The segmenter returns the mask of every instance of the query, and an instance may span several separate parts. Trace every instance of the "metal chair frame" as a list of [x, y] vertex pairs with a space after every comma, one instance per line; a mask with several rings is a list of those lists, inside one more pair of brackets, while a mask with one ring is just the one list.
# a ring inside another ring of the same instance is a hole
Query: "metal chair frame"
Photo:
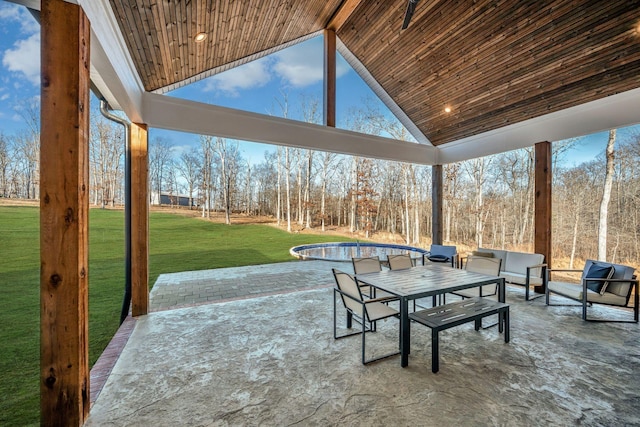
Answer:
[[[366, 332], [376, 332], [376, 321], [394, 317], [399, 318], [399, 313], [397, 312], [381, 317], [373, 319], [369, 318], [369, 313], [367, 309], [368, 304], [388, 302], [395, 299], [386, 297], [365, 300], [360, 290], [360, 284], [357, 280], [346, 273], [333, 269], [333, 272], [337, 287], [334, 288], [333, 301], [333, 325], [334, 339], [340, 339], [356, 335], [362, 335], [362, 340], [361, 357], [363, 365], [367, 364], [400, 354], [400, 350], [370, 359], [366, 359]], [[338, 336], [337, 329], [337, 313], [336, 298], [339, 294], [347, 313], [347, 329], [354, 327], [352, 323], [354, 319], [361, 324], [361, 330]], [[342, 274], [350, 277], [356, 284], [359, 294], [359, 299], [340, 289], [340, 286], [337, 275]], [[350, 308], [345, 298], [361, 306], [363, 317], [361, 317]], [[400, 342], [400, 328], [398, 323], [398, 347]]]

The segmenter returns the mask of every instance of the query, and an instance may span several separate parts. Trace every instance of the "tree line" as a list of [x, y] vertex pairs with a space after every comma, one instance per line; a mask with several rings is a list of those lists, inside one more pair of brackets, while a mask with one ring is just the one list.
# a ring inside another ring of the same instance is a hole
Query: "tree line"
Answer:
[[[210, 136], [199, 136], [199, 145], [180, 151], [167, 139], [155, 137], [149, 143], [149, 170], [150, 194], [167, 194], [171, 205], [179, 194], [188, 198], [192, 209], [199, 209], [206, 218], [213, 212], [223, 212], [227, 223], [232, 223], [232, 214], [239, 213], [250, 216], [271, 216], [291, 233], [306, 228], [321, 232], [331, 228], [343, 228], [368, 238], [392, 236], [396, 241], [426, 247], [431, 241], [431, 167], [287, 147], [265, 151], [263, 160], [253, 164], [242, 156], [238, 142]], [[640, 174], [637, 169], [640, 158], [640, 135], [617, 141], [613, 130], [606, 148], [597, 160], [568, 166], [566, 155], [576, 140], [553, 144], [553, 248], [556, 265], [575, 266], [577, 260], [596, 258], [635, 265], [640, 264]], [[534, 185], [534, 148], [527, 148], [443, 166], [444, 183], [443, 236], [446, 243], [475, 247], [480, 246], [533, 251]], [[39, 179], [39, 119], [36, 108], [24, 110], [26, 128], [12, 136], [0, 134], [0, 197], [37, 199]], [[96, 206], [117, 206], [123, 203], [124, 146], [122, 128], [97, 114], [92, 114], [90, 145], [91, 203]], [[403, 126], [366, 104], [360, 111], [350, 111], [347, 122], [348, 129], [405, 140], [409, 137]], [[295, 109], [301, 120], [319, 123], [319, 102], [305, 97]], [[281, 116], [288, 117], [293, 109], [284, 95], [278, 103]]]

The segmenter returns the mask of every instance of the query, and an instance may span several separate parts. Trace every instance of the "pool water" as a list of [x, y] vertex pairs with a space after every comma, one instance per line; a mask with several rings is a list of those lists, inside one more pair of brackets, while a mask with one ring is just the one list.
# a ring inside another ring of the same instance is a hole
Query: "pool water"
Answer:
[[297, 246], [290, 249], [291, 255], [301, 259], [310, 260], [317, 260], [340, 261], [350, 262], [352, 258], [377, 256], [383, 261], [387, 260], [387, 255], [394, 254], [410, 254], [413, 259], [422, 259], [422, 255], [428, 253], [427, 250], [411, 246], [405, 245], [374, 243], [342, 242], [334, 242], [332, 243], [321, 243]]

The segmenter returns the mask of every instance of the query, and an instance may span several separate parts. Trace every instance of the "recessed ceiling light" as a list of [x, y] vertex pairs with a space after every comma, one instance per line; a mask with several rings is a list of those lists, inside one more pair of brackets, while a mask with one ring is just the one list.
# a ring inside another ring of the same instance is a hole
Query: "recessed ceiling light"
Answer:
[[444, 110], [446, 113], [450, 113], [451, 112], [451, 108], [448, 106], [446, 106]]
[[194, 39], [196, 42], [200, 42], [204, 41], [207, 37], [207, 34], [203, 32], [200, 32], [195, 35]]

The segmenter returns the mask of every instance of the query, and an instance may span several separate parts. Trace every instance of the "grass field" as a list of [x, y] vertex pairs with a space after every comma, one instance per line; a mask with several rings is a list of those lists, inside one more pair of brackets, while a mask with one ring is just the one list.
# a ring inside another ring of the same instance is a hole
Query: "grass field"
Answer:
[[[0, 283], [3, 305], [0, 317], [0, 426], [39, 425], [39, 210], [35, 207], [0, 206], [0, 225], [2, 232], [0, 247]], [[249, 224], [229, 226], [171, 214], [152, 212], [150, 216], [150, 284], [154, 283], [159, 274], [172, 272], [291, 261], [288, 251], [291, 246], [307, 243], [346, 240], [335, 236], [287, 233], [266, 225]], [[95, 362], [118, 328], [124, 285], [124, 219], [122, 211], [92, 209], [90, 213], [89, 280], [89, 330], [90, 364]]]

